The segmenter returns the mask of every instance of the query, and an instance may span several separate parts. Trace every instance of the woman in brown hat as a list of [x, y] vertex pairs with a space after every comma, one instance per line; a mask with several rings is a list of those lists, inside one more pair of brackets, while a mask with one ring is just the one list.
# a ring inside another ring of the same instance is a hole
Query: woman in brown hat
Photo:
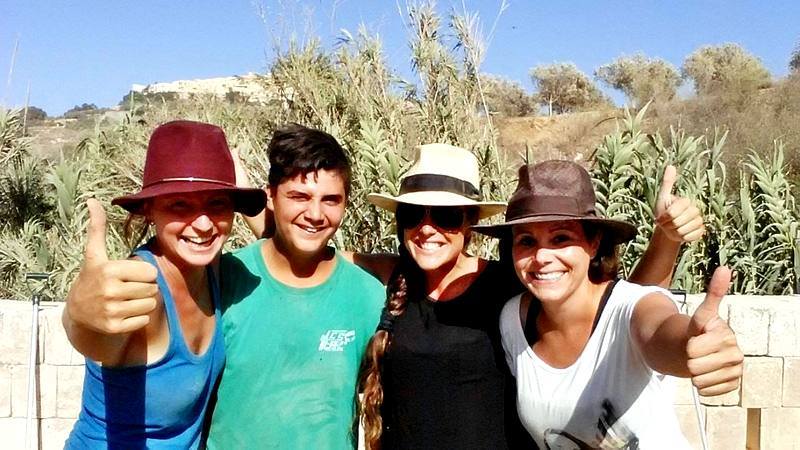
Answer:
[[[505, 364], [498, 326], [499, 315], [504, 301], [523, 291], [510, 264], [479, 258], [466, 253], [471, 227], [481, 219], [500, 213], [505, 204], [481, 201], [478, 163], [470, 151], [444, 144], [430, 144], [419, 147], [416, 160], [402, 181], [399, 196], [369, 194], [369, 202], [395, 213], [401, 255], [388, 284], [388, 299], [378, 329], [367, 350], [361, 384], [363, 395], [361, 410], [367, 447], [372, 449], [461, 448], [483, 449], [530, 448], [534, 445], [519, 424], [515, 408], [513, 381]], [[681, 238], [697, 239], [702, 233], [702, 221], [696, 208], [688, 207], [681, 198], [678, 206], [682, 228], [678, 231], [675, 223], [665, 224], [677, 239], [650, 255], [674, 255], [652, 264], [639, 274], [641, 281], [659, 282], [670, 272]]]
[[664, 374], [690, 378], [702, 395], [715, 395], [735, 389], [742, 372], [742, 355], [732, 331], [716, 313], [731, 277], [727, 268], [718, 269], [711, 282], [706, 299], [693, 316], [681, 315], [665, 289], [618, 280], [617, 245], [633, 238], [637, 229], [629, 223], [599, 217], [595, 211], [595, 195], [589, 174], [576, 163], [565, 161], [549, 161], [520, 168], [518, 188], [509, 201], [505, 224], [474, 227], [478, 231], [510, 241], [514, 270], [527, 291], [512, 298], [504, 307], [500, 319], [502, 341], [508, 365], [516, 379], [517, 407], [522, 422], [540, 448], [690, 448], [679, 428], [668, 389], [664, 387]]
[[173, 121], [157, 127], [150, 137], [145, 164], [142, 189], [137, 193], [113, 199], [112, 203], [129, 210], [130, 218], [140, 218], [153, 227], [154, 238], [136, 250], [129, 261], [108, 261], [105, 250], [105, 213], [96, 201], [89, 202], [90, 226], [86, 250], [85, 266], [99, 266], [98, 270], [125, 273], [125, 283], [139, 285], [140, 298], [126, 301], [106, 301], [69, 295], [63, 316], [64, 325], [71, 342], [86, 358], [82, 408], [79, 418], [66, 444], [66, 448], [123, 448], [127, 449], [198, 448], [207, 404], [225, 359], [219, 312], [219, 292], [212, 267], [230, 233], [235, 211], [254, 216], [263, 209], [266, 199], [263, 190], [237, 188], [233, 163], [223, 131], [216, 126], [192, 121]]

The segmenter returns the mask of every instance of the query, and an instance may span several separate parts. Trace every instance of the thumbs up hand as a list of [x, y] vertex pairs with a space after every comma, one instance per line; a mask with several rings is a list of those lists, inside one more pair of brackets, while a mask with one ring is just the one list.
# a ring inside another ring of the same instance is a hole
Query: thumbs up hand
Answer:
[[673, 195], [672, 191], [677, 179], [677, 169], [669, 164], [665, 169], [656, 204], [655, 212], [656, 224], [663, 230], [666, 237], [675, 242], [692, 242], [701, 238], [705, 231], [702, 216], [697, 206], [693, 204], [691, 200]]
[[67, 316], [72, 323], [103, 334], [118, 334], [129, 333], [145, 326], [149, 323], [149, 313], [156, 309], [158, 289], [156, 282], [157, 270], [151, 264], [136, 260], [121, 260], [109, 261], [106, 248], [106, 215], [104, 209], [96, 199], [88, 199], [87, 204], [89, 212], [89, 222], [84, 263], [78, 276], [72, 285], [67, 297], [65, 309], [65, 326]]
[[720, 318], [718, 312], [719, 306], [730, 284], [731, 272], [729, 268], [723, 266], [716, 269], [708, 286], [706, 297], [690, 319], [688, 331], [689, 337], [686, 348], [688, 360], [687, 366], [692, 378], [692, 383], [697, 387], [700, 394], [708, 396], [722, 394], [738, 388], [743, 368], [743, 354], [737, 344], [735, 335], [724, 320]]

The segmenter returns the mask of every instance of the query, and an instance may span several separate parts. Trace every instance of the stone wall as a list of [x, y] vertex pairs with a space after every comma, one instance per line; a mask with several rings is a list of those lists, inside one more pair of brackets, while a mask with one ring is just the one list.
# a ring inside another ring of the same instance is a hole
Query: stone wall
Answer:
[[[747, 356], [741, 388], [736, 392], [713, 398], [701, 398], [703, 419], [710, 449], [800, 449], [800, 438], [797, 433], [800, 428], [800, 297], [727, 296], [719, 314], [728, 321], [736, 332], [740, 345]], [[69, 346], [60, 321], [61, 304], [42, 304], [40, 309], [36, 388], [38, 389], [34, 438], [42, 449], [61, 449], [79, 410], [83, 375], [83, 358]], [[29, 346], [31, 321], [31, 304], [26, 302], [0, 300], [0, 433], [3, 449], [23, 449], [25, 440]], [[686, 380], [677, 380], [676, 410], [684, 432], [695, 448], [702, 448], [690, 383]], [[703, 298], [696, 295], [688, 297], [687, 306], [689, 313]]]
[[[41, 305], [39, 317], [37, 362], [35, 386], [37, 390], [34, 427], [35, 433], [31, 433], [31, 439], [39, 443], [41, 449], [61, 449], [80, 408], [81, 395], [84, 370], [84, 358], [72, 348], [67, 339], [60, 320], [61, 303], [50, 303]], [[0, 300], [0, 434], [2, 441], [0, 449], [25, 449], [25, 434], [28, 409], [27, 408], [32, 304], [27, 302]]]
[[[710, 449], [800, 449], [800, 384], [800, 296], [727, 296], [721, 305], [720, 314], [736, 333], [738, 342], [746, 356], [741, 386], [739, 390], [721, 396], [708, 398], [701, 397], [701, 408]], [[676, 408], [684, 433], [696, 448], [702, 449], [690, 382], [681, 378], [677, 383]], [[701, 294], [688, 297], [688, 310], [690, 314], [703, 298]]]

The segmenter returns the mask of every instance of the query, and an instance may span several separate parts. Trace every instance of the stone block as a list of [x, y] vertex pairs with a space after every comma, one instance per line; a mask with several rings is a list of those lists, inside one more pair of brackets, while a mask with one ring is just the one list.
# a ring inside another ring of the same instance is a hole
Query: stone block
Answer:
[[27, 365], [10, 365], [11, 379], [11, 417], [22, 418], [27, 417], [28, 378], [29, 374]]
[[[38, 418], [54, 417], [56, 413], [56, 399], [55, 395], [56, 375], [56, 368], [53, 366], [45, 366], [37, 366], [37, 370], [35, 382], [36, 390], [35, 394], [36, 402], [34, 414]], [[29, 375], [27, 366], [16, 365], [10, 367], [11, 381], [11, 417], [27, 417], [28, 383], [28, 379]]]
[[50, 418], [41, 420], [41, 450], [62, 450], [66, 440], [70, 433], [74, 425], [75, 419]]
[[[19, 365], [27, 365], [29, 362], [30, 348], [31, 308], [27, 303], [19, 302], [4, 302], [4, 307], [2, 312], [0, 312], [0, 364]], [[8, 303], [18, 303], [9, 307]]]
[[80, 411], [83, 381], [84, 375], [84, 368], [79, 366], [59, 366], [57, 375], [56, 398], [56, 417], [68, 419], [77, 417]]
[[675, 394], [673, 403], [676, 405], [693, 405], [692, 388], [691, 380], [687, 378], [674, 378]]
[[783, 385], [782, 406], [787, 407], [800, 407], [800, 357], [784, 357], [783, 376]]
[[766, 408], [761, 410], [760, 449], [800, 450], [800, 438], [797, 431], [800, 430], [800, 408]]
[[[701, 448], [702, 444], [696, 415], [696, 411], [693, 405], [675, 405], [675, 411], [681, 431], [688, 441], [692, 448]], [[701, 406], [701, 413], [705, 415], [706, 407]]]
[[739, 346], [745, 355], [760, 356], [768, 354], [770, 315], [769, 304], [755, 299], [749, 303], [739, 302], [732, 303], [729, 308], [729, 324], [735, 333]]
[[736, 406], [706, 407], [706, 429], [708, 440], [709, 448], [714, 449], [745, 449], [747, 437], [747, 409]]
[[26, 418], [0, 418], [0, 437], [2, 440], [2, 448], [12, 450], [20, 449], [21, 450], [25, 448], [25, 440]]
[[42, 353], [44, 363], [54, 365], [84, 365], [84, 357], [74, 349], [67, 338], [66, 333], [61, 322], [61, 315], [62, 307], [54, 307], [43, 310], [40, 328], [42, 337]]
[[11, 417], [11, 374], [10, 367], [5, 365], [0, 365], [0, 418]]
[[56, 394], [57, 382], [57, 367], [49, 365], [41, 365], [39, 368], [38, 388], [39, 392], [39, 406], [38, 404], [39, 418], [43, 419], [56, 417], [56, 402], [57, 398]]
[[777, 407], [781, 405], [783, 374], [783, 359], [767, 357], [746, 357], [744, 363], [744, 372], [742, 377], [741, 396], [741, 406], [747, 408], [756, 408]]
[[772, 309], [770, 322], [769, 333], [768, 354], [771, 356], [800, 356], [800, 304], [796, 301], [792, 302], [782, 301], [776, 301]]

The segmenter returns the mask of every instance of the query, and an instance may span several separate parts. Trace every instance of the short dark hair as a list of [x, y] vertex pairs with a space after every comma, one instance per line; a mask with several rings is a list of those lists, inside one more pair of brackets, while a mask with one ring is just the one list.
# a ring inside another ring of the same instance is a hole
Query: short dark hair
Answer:
[[323, 131], [306, 127], [295, 123], [291, 123], [275, 131], [267, 149], [270, 166], [268, 176], [268, 183], [272, 186], [276, 186], [287, 179], [321, 170], [336, 171], [343, 178], [346, 195], [349, 195], [351, 188], [351, 165], [343, 149], [334, 137]]

